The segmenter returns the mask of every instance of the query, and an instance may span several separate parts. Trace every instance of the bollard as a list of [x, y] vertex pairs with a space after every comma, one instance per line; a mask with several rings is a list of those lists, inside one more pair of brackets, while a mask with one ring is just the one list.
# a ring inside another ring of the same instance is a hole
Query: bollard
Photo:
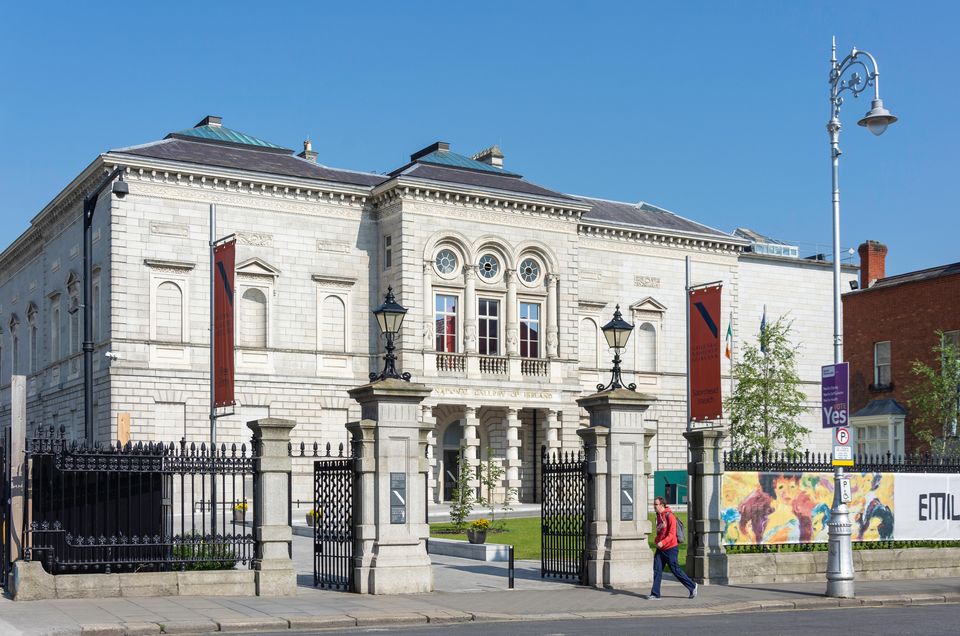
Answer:
[[514, 589], [514, 546], [510, 544], [509, 549], [508, 576], [509, 578], [508, 589]]

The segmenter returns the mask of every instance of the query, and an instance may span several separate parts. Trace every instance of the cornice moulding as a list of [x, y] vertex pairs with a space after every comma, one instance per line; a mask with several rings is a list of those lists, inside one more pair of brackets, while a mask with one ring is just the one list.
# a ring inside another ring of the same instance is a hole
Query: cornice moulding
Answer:
[[734, 239], [728, 240], [723, 238], [700, 234], [641, 227], [634, 228], [593, 223], [581, 222], [578, 228], [578, 234], [594, 238], [635, 242], [645, 242], [671, 246], [704, 249], [735, 254], [739, 254], [747, 244]]

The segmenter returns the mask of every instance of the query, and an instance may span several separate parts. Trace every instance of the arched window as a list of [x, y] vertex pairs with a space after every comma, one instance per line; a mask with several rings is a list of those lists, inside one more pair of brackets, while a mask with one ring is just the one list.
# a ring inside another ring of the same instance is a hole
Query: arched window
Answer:
[[175, 283], [170, 281], [165, 281], [158, 286], [156, 294], [156, 337], [159, 341], [183, 343], [183, 296], [181, 288]]
[[463, 440], [463, 427], [461, 422], [457, 421], [448, 425], [443, 435], [443, 446], [446, 448], [459, 448]]
[[637, 331], [638, 371], [643, 372], [655, 372], [657, 369], [657, 355], [656, 328], [650, 323], [646, 322], [641, 325]]
[[240, 326], [240, 345], [248, 347], [267, 348], [267, 298], [263, 291], [257, 288], [247, 288], [241, 297]]
[[580, 321], [579, 340], [579, 366], [582, 368], [598, 368], [597, 353], [598, 353], [597, 340], [598, 329], [597, 324], [593, 319], [587, 318]]
[[332, 295], [324, 298], [321, 309], [321, 326], [322, 330], [321, 345], [321, 350], [341, 352], [345, 350], [345, 305], [341, 298]]

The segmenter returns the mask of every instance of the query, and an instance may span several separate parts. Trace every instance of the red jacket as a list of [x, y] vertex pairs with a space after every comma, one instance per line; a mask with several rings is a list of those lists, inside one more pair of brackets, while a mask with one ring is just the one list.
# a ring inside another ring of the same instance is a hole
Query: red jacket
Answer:
[[657, 530], [655, 543], [659, 545], [658, 549], [664, 551], [674, 548], [678, 546], [676, 531], [676, 519], [672, 511], [669, 507], [665, 506], [663, 513], [657, 513], [656, 518], [656, 524]]

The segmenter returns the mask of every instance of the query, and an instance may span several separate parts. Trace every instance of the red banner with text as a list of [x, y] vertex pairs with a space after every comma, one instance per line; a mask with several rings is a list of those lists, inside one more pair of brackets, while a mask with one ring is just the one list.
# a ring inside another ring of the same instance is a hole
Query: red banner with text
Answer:
[[715, 285], [689, 291], [689, 393], [690, 413], [692, 421], [720, 420], [722, 415], [720, 325], [721, 285]]
[[217, 408], [235, 405], [234, 381], [235, 369], [234, 338], [234, 305], [235, 239], [214, 247], [214, 323], [213, 327], [214, 331], [214, 404]]

